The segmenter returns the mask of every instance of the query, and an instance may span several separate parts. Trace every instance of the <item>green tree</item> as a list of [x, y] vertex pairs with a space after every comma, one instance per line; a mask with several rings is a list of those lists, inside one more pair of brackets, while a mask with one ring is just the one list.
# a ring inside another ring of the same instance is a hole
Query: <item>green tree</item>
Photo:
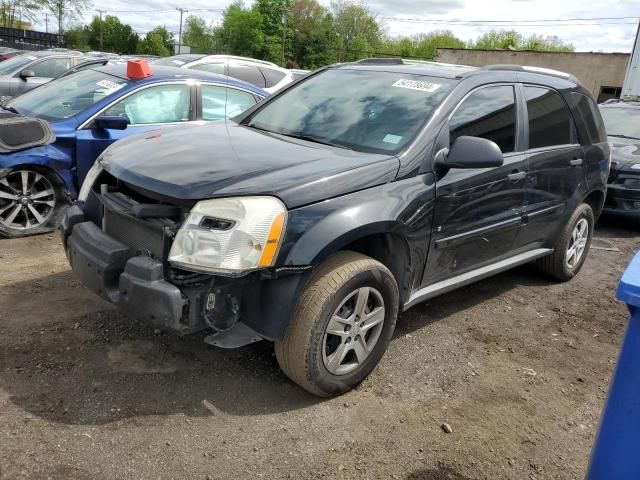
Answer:
[[90, 50], [89, 39], [89, 34], [87, 26], [77, 26], [70, 29], [66, 30], [64, 34], [65, 42], [66, 46], [72, 49], [85, 51]]
[[206, 20], [201, 17], [190, 15], [186, 20], [183, 35], [183, 43], [191, 47], [192, 52], [205, 53], [210, 53], [214, 48], [214, 41], [212, 29], [207, 25]]
[[382, 29], [375, 17], [366, 6], [345, 0], [338, 0], [330, 4], [337, 38], [338, 54], [338, 61], [352, 61], [373, 55], [380, 47], [382, 43]]
[[285, 52], [285, 57], [290, 58], [292, 54], [291, 43], [293, 35], [291, 5], [290, 0], [256, 0], [251, 9], [260, 15], [262, 25], [263, 41], [262, 49], [258, 53], [259, 57], [273, 62], [280, 63], [282, 59], [283, 37], [284, 26], [286, 17], [287, 29], [285, 33], [285, 40], [284, 44]]
[[336, 36], [332, 17], [326, 8], [319, 4], [317, 0], [293, 0], [291, 7], [291, 15], [293, 32], [292, 45], [293, 62], [301, 68], [313, 69], [336, 61]]
[[118, 17], [112, 16], [106, 16], [104, 20], [96, 16], [87, 28], [88, 36], [88, 42], [92, 50], [98, 50], [109, 51], [121, 54], [128, 54], [135, 53], [139, 42], [139, 38], [130, 25], [121, 23]]
[[527, 50], [546, 51], [569, 52], [575, 51], [575, 47], [570, 43], [566, 43], [556, 36], [546, 36], [533, 34], [524, 41], [521, 48]]
[[31, 28], [30, 22], [32, 22], [36, 20], [39, 13], [43, 6], [41, 1], [37, 0], [3, 0], [0, 5], [0, 23], [3, 27], [22, 28], [28, 29]]
[[524, 37], [514, 30], [491, 30], [479, 37], [475, 42], [471, 42], [470, 48], [479, 49], [506, 49], [511, 48], [518, 49], [520, 45], [522, 45], [524, 41]]
[[148, 32], [142, 40], [138, 44], [137, 53], [150, 55], [167, 56], [171, 55], [173, 52], [173, 46], [174, 42], [172, 33], [167, 30], [164, 26], [159, 26]]
[[226, 51], [232, 54], [250, 57], [259, 57], [264, 47], [264, 34], [262, 28], [262, 16], [257, 10], [251, 9], [246, 9], [241, 1], [236, 1], [229, 6], [224, 12], [222, 26], [214, 30], [214, 40], [217, 51]]

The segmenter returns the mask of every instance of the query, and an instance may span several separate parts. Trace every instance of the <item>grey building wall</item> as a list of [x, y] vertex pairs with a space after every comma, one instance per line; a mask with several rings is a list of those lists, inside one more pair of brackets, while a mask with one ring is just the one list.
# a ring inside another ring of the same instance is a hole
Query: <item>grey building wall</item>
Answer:
[[525, 65], [549, 68], [566, 72], [575, 75], [584, 86], [601, 102], [613, 96], [608, 88], [615, 88], [618, 96], [623, 83], [630, 55], [625, 53], [549, 52], [497, 50], [447, 49], [438, 49], [434, 60], [443, 63], [461, 64], [479, 67], [494, 64], [510, 64]]

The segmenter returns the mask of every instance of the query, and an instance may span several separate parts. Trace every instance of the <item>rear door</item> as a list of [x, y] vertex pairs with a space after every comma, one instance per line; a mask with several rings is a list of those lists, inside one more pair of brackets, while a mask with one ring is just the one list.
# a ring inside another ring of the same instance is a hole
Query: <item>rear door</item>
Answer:
[[519, 118], [517, 106], [515, 84], [501, 84], [481, 87], [467, 95], [454, 111], [449, 120], [450, 145], [461, 135], [480, 137], [494, 141], [501, 149], [504, 155], [504, 164], [496, 168], [472, 169], [450, 169], [436, 184], [436, 197], [432, 240], [422, 285], [428, 285], [479, 267], [509, 256], [521, 222], [525, 197], [524, 184], [527, 168], [526, 155], [520, 151]]
[[526, 182], [527, 193], [524, 214], [524, 225], [516, 242], [517, 246], [542, 245], [559, 227], [559, 223], [572, 204], [572, 199], [584, 186], [586, 179], [583, 149], [578, 140], [575, 125], [569, 109], [562, 96], [556, 91], [546, 87], [525, 84], [521, 86], [523, 93], [523, 106], [526, 113], [527, 151], [529, 170]]
[[183, 82], [148, 86], [136, 90], [115, 102], [94, 117], [102, 115], [109, 116], [126, 116], [129, 120], [129, 126], [124, 130], [98, 129], [91, 119], [77, 131], [76, 157], [78, 184], [80, 185], [95, 160], [109, 145], [122, 138], [152, 130], [156, 130], [184, 124], [196, 120], [193, 98], [195, 94], [195, 88]]

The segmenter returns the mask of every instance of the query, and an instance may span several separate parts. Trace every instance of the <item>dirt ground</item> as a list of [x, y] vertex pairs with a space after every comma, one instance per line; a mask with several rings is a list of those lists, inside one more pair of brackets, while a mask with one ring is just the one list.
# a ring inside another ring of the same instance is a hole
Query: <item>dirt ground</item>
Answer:
[[[155, 333], [152, 327], [126, 317], [79, 285], [67, 266], [57, 235], [0, 241], [0, 479], [242, 479], [246, 478], [443, 479], [582, 479], [627, 318], [626, 308], [613, 299], [618, 279], [640, 244], [640, 232], [608, 224], [598, 227], [597, 236], [613, 243], [620, 251], [592, 250], [581, 274], [569, 284], [551, 283], [527, 266], [419, 305], [401, 316], [396, 335], [379, 367], [360, 387], [345, 396], [324, 401], [313, 398], [288, 381], [279, 370], [270, 344], [263, 342], [234, 351], [219, 350], [202, 343], [203, 335], [181, 338]], [[440, 429], [443, 422], [451, 425], [451, 434]]]

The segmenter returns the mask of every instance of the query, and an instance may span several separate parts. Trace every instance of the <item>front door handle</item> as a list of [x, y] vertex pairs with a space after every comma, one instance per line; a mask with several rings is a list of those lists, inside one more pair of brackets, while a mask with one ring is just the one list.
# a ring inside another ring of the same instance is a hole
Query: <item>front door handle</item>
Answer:
[[579, 159], [574, 159], [569, 162], [571, 166], [579, 166], [583, 164], [583, 159], [581, 158], [577, 158]]
[[519, 172], [515, 172], [507, 175], [507, 177], [511, 182], [515, 182], [521, 180], [525, 178], [527, 174], [524, 170]]

